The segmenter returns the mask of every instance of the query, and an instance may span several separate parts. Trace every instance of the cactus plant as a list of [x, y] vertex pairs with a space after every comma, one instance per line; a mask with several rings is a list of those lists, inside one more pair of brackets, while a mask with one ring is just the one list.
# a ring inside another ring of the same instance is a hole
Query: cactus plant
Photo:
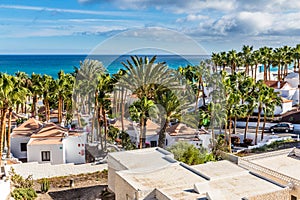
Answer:
[[50, 186], [49, 180], [47, 178], [43, 178], [41, 181], [41, 192], [44, 193], [45, 193], [49, 190]]

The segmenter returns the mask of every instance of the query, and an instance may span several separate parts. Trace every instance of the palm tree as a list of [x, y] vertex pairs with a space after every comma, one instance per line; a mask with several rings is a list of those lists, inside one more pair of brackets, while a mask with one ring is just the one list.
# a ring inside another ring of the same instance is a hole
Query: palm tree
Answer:
[[[29, 90], [32, 84], [31, 81], [30, 77], [24, 72], [18, 72], [16, 73], [15, 74], [15, 75], [18, 79], [19, 80], [18, 83], [18, 87], [23, 87], [29, 89], [27, 90], [28, 94], [27, 92], [26, 97], [27, 99], [30, 95], [30, 90]], [[21, 106], [21, 112], [26, 114], [27, 110], [26, 105], [26, 101], [20, 104]], [[17, 106], [16, 108], [16, 112], [19, 113], [19, 104], [15, 105]]]
[[11, 157], [10, 156], [10, 143], [11, 125], [11, 121], [13, 109], [13, 107], [17, 105], [17, 104], [24, 103], [26, 100], [26, 96], [28, 92], [27, 88], [25, 88], [19, 85], [19, 81], [17, 77], [11, 76], [11, 80], [13, 85], [13, 89], [10, 93], [9, 95], [9, 99], [8, 118], [8, 125], [6, 138], [7, 154], [7, 158]]
[[45, 120], [48, 121], [50, 120], [50, 107], [49, 100], [51, 93], [51, 91], [54, 86], [54, 80], [51, 76], [47, 75], [43, 75], [42, 80], [42, 88], [43, 98], [45, 110]]
[[257, 140], [259, 127], [261, 116], [261, 112], [263, 111], [263, 107], [264, 101], [268, 94], [268, 88], [264, 82], [260, 80], [260, 81], [257, 82], [255, 87], [255, 91], [253, 95], [256, 97], [256, 100], [258, 104], [258, 116], [256, 129], [255, 136], [255, 145], [257, 144]]
[[165, 144], [165, 140], [166, 134], [165, 136], [166, 129], [172, 119], [179, 119], [180, 117], [180, 106], [182, 105], [179, 99], [179, 95], [177, 95], [173, 92], [171, 90], [167, 90], [162, 93], [158, 93], [156, 96], [155, 101], [158, 104], [163, 107], [163, 111], [161, 112], [160, 113], [162, 120], [162, 125], [160, 130], [158, 134], [159, 134], [158, 145], [159, 147], [164, 148]]
[[230, 64], [231, 70], [231, 74], [233, 74], [235, 72], [239, 62], [239, 57], [236, 51], [237, 50], [232, 50], [227, 53], [228, 64]]
[[58, 123], [61, 123], [62, 121], [62, 114], [64, 110], [64, 100], [67, 99], [71, 100], [74, 83], [74, 77], [70, 74], [65, 74], [61, 69], [58, 74], [58, 78], [55, 82], [55, 92], [57, 96], [58, 100]]
[[252, 77], [256, 83], [256, 79], [258, 64], [262, 63], [261, 62], [261, 54], [259, 50], [256, 50], [252, 53], [251, 58], [251, 59], [254, 65], [255, 65], [254, 72], [254, 74], [252, 70]]
[[178, 81], [176, 81], [175, 71], [168, 68], [165, 62], [159, 63], [155, 63], [156, 59], [156, 56], [154, 56], [150, 59], [147, 57], [142, 58], [137, 56], [131, 56], [132, 63], [128, 59], [126, 63], [122, 62], [127, 71], [125, 75], [121, 78], [119, 82], [124, 85], [124, 87], [130, 91], [134, 94], [136, 94], [139, 99], [143, 98], [145, 95], [148, 99], [153, 100], [155, 96], [155, 92], [159, 90], [163, 90], [167, 88], [170, 89], [177, 89], [181, 87]]
[[[112, 77], [108, 74], [102, 74], [104, 75], [100, 75], [98, 79], [97, 92], [98, 96], [97, 96], [98, 116], [98, 120], [104, 128], [104, 147], [106, 150], [106, 144], [108, 128], [107, 120], [106, 116], [107, 112], [110, 108], [111, 102], [109, 98], [109, 95], [113, 90], [115, 82], [115, 80], [111, 78]], [[101, 139], [101, 135], [100, 133], [100, 137]]]
[[1, 115], [1, 124], [0, 143], [0, 158], [2, 158], [3, 147], [5, 140], [6, 127], [6, 123], [5, 121], [7, 112], [10, 106], [11, 94], [14, 89], [14, 83], [12, 79], [12, 76], [2, 73], [0, 75], [0, 97]]
[[[248, 75], [249, 75], [249, 67], [251, 64], [252, 59], [251, 58], [252, 53], [253, 49], [253, 46], [244, 45], [242, 48], [242, 59], [245, 66], [245, 76]], [[253, 70], [252, 71], [253, 73]]]
[[277, 106], [281, 106], [282, 101], [280, 96], [278, 92], [274, 92], [274, 88], [266, 88], [266, 91], [264, 95], [263, 104], [264, 119], [263, 124], [261, 138], [262, 141], [264, 136], [264, 131], [267, 118], [267, 116], [274, 116], [275, 107]]
[[268, 69], [269, 69], [272, 62], [272, 52], [273, 54], [272, 48], [268, 47], [263, 47], [259, 49], [261, 57], [261, 61], [264, 66], [264, 81], [267, 81], [268, 79], [268, 75], [267, 77], [268, 73], [267, 75]]
[[155, 105], [153, 101], [151, 100], [149, 100], [145, 97], [143, 97], [139, 100], [134, 102], [129, 108], [129, 110], [131, 117], [132, 120], [139, 122], [140, 127], [139, 140], [139, 146], [140, 150], [145, 144], [146, 134], [145, 136], [146, 130], [146, 125], [148, 118], [149, 120], [151, 109], [152, 111], [155, 107]]
[[42, 94], [42, 78], [40, 74], [36, 74], [32, 73], [31, 78], [31, 82], [30, 89], [32, 96], [32, 105], [31, 112], [33, 117], [35, 117], [37, 114], [37, 105], [38, 99]]

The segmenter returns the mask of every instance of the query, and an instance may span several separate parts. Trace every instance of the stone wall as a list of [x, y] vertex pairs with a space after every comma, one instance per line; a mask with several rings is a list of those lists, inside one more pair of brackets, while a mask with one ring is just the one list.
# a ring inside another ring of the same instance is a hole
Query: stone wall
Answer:
[[284, 189], [268, 193], [257, 195], [245, 198], [245, 199], [250, 200], [290, 200], [290, 189], [288, 188], [282, 188]]

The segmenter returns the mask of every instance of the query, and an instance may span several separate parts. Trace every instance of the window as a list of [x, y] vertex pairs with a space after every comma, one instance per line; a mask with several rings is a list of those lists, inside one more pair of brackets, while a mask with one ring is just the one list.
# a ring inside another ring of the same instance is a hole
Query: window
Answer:
[[22, 151], [27, 151], [27, 143], [22, 143], [20, 144], [21, 150]]
[[291, 200], [297, 200], [297, 197], [296, 197], [292, 195], [291, 196]]
[[151, 148], [152, 147], [157, 147], [157, 141], [150, 141]]
[[42, 160], [43, 161], [50, 161], [50, 151], [43, 151], [41, 152]]

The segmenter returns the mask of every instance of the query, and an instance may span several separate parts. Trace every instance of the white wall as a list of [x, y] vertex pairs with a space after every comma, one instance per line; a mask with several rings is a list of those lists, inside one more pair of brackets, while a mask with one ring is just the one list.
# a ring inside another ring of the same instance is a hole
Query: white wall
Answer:
[[[58, 144], [36, 145], [27, 145], [27, 161], [30, 162], [46, 163], [57, 164], [64, 164], [66, 160], [65, 159], [65, 149], [63, 143], [62, 144]], [[50, 161], [42, 161], [41, 151], [50, 151]]]
[[6, 200], [11, 198], [9, 198], [10, 194], [10, 181], [8, 181], [0, 180], [0, 200]]
[[11, 153], [12, 153], [14, 157], [19, 158], [27, 158], [27, 152], [25, 151], [21, 151], [21, 145], [19, 144], [24, 143], [28, 143], [28, 142], [30, 139], [30, 137], [11, 137]]
[[68, 163], [80, 164], [85, 163], [85, 155], [86, 135], [87, 137], [86, 133], [84, 133], [80, 135], [82, 136], [69, 136], [64, 139], [63, 142], [65, 146], [66, 160], [67, 164]]
[[282, 103], [282, 109], [280, 106], [276, 106], [275, 109], [274, 114], [277, 115], [283, 114], [291, 110], [292, 110], [292, 103], [294, 102], [288, 102], [286, 103]]

